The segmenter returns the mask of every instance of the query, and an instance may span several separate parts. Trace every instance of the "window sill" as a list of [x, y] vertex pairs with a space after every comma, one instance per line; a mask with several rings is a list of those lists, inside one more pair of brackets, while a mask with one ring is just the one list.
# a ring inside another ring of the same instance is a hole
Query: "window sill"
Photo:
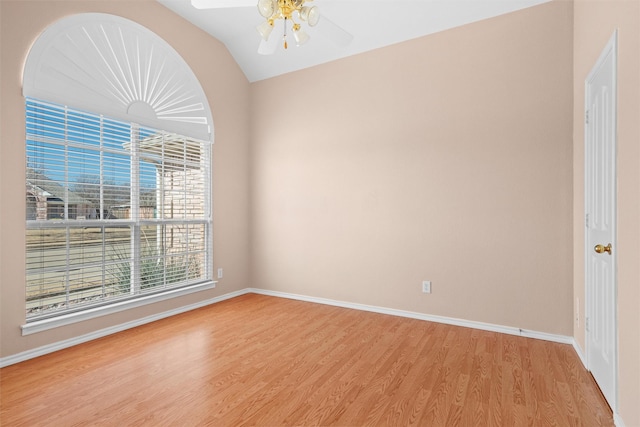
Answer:
[[201, 291], [215, 288], [217, 281], [210, 281], [182, 288], [169, 290], [165, 292], [147, 296], [103, 306], [91, 308], [81, 311], [58, 316], [56, 317], [31, 322], [21, 326], [23, 336], [29, 335], [59, 327], [76, 323], [119, 312], [157, 302]]

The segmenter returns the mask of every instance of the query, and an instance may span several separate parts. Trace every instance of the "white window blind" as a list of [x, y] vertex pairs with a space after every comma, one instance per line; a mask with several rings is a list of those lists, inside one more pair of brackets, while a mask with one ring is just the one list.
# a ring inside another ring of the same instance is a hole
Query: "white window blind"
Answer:
[[28, 98], [26, 102], [26, 147], [27, 163], [26, 186], [27, 243], [26, 248], [26, 300], [27, 322], [56, 316], [212, 280], [210, 176], [210, 142], [203, 141], [71, 109], [66, 107]]

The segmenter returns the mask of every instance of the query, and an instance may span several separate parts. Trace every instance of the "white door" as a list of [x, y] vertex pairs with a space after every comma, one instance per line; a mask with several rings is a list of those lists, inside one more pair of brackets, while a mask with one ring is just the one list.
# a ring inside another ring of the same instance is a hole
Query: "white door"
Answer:
[[585, 189], [586, 233], [585, 237], [586, 319], [586, 347], [588, 368], [592, 373], [612, 409], [616, 412], [617, 370], [617, 357], [616, 244], [616, 67], [617, 37], [615, 33], [608, 44], [586, 80], [585, 127]]

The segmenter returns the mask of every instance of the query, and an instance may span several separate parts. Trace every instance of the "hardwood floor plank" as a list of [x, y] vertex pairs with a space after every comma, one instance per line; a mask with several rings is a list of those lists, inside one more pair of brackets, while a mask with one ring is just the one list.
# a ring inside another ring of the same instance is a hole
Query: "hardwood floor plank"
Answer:
[[571, 346], [472, 329], [253, 294], [249, 294], [0, 369], [0, 424], [10, 426], [182, 426], [186, 425], [241, 426], [335, 425], [340, 426], [613, 426], [612, 415], [589, 373], [585, 370]]

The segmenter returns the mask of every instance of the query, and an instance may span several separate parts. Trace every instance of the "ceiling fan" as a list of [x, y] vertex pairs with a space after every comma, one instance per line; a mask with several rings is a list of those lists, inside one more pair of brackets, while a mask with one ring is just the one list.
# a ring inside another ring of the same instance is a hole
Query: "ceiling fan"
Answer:
[[[352, 35], [325, 16], [321, 17], [319, 7], [309, 4], [314, 0], [191, 0], [192, 6], [198, 9], [213, 9], [245, 7], [257, 7], [258, 11], [265, 21], [256, 28], [261, 37], [258, 53], [264, 55], [269, 55], [274, 53], [278, 47], [279, 37], [273, 35], [275, 29], [275, 34], [282, 34], [282, 43], [284, 48], [288, 49], [287, 31], [291, 31], [296, 45], [301, 45], [307, 42], [311, 37], [302, 29], [302, 22], [311, 27], [318, 26], [318, 31], [337, 45], [343, 47], [348, 45], [354, 39]], [[332, 0], [322, 0], [327, 2]]]

